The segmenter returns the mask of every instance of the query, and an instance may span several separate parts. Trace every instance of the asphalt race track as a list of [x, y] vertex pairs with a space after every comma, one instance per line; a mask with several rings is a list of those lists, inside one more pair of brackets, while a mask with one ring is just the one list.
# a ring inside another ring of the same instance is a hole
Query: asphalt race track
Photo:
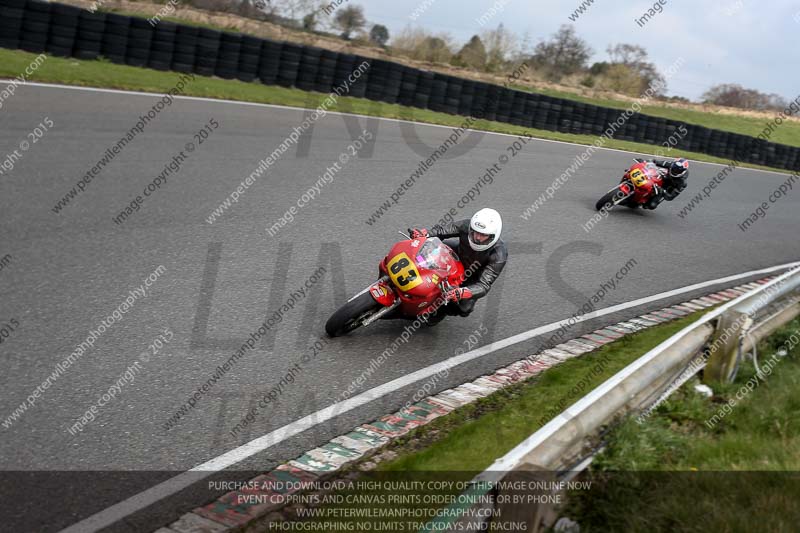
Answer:
[[[510, 159], [460, 214], [465, 219], [481, 205], [500, 210], [511, 257], [498, 286], [469, 319], [448, 319], [434, 328], [419, 331], [355, 392], [366, 390], [452, 356], [464, 339], [482, 324], [490, 331], [482, 345], [566, 318], [632, 258], [636, 264], [602, 300], [601, 308], [700, 282], [799, 260], [800, 191], [795, 190], [776, 202], [746, 233], [736, 227], [788, 177], [778, 173], [737, 169], [683, 220], [676, 213], [723, 167], [692, 162], [690, 186], [679, 199], [653, 212], [618, 210], [587, 233], [582, 227], [595, 213], [594, 202], [613, 185], [633, 154], [601, 149], [527, 221], [519, 216], [586, 147], [545, 141], [529, 141], [515, 157], [509, 149], [514, 137], [474, 133], [462, 138], [449, 159], [439, 161], [372, 226], [365, 222], [452, 131], [447, 128], [328, 114], [212, 224], [205, 220], [303, 119], [303, 110], [181, 98], [158, 114], [58, 215], [51, 209], [159, 97], [152, 95], [27, 85], [0, 110], [0, 159], [5, 160], [46, 116], [54, 125], [0, 177], [0, 257], [13, 257], [0, 271], [0, 324], [19, 323], [0, 346], [3, 364], [0, 420], [5, 420], [108, 315], [161, 264], [165, 270], [138, 300], [9, 427], [0, 427], [0, 467], [7, 471], [136, 471], [153, 473], [136, 480], [76, 483], [45, 505], [32, 496], [11, 519], [17, 526], [55, 532], [146, 488], [333, 403], [402, 330], [403, 323], [386, 321], [326, 345], [258, 419], [234, 438], [229, 432], [324, 333], [323, 324], [336, 307], [374, 280], [378, 262], [407, 226], [434, 225], [503, 155]], [[417, 389], [410, 385], [245, 460], [236, 468], [264, 470], [403, 404]], [[264, 339], [213, 385], [170, 430], [164, 424], [242, 343], [321, 265], [327, 272]], [[328, 185], [273, 237], [266, 231], [309, 189], [365, 128], [374, 135], [375, 144], [347, 162]], [[441, 390], [535, 352], [542, 341], [535, 339], [487, 354], [451, 372]], [[112, 221], [182, 149], [187, 156], [179, 169], [121, 225]], [[151, 510], [113, 528], [122, 531], [155, 529], [198, 503], [186, 501]], [[142, 368], [97, 414], [95, 420], [73, 435], [69, 429], [137, 360]], [[642, 313], [644, 306], [574, 328], [573, 336], [613, 320]], [[148, 348], [166, 327], [175, 335], [156, 355]], [[219, 124], [200, 145], [194, 135], [213, 119]], [[655, 308], [687, 299], [687, 294], [651, 304]]]

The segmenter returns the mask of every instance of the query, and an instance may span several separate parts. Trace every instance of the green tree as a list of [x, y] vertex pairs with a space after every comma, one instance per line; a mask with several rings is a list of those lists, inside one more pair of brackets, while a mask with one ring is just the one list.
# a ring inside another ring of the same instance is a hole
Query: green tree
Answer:
[[372, 28], [370, 32], [370, 41], [379, 46], [385, 46], [388, 41], [390, 36], [388, 28], [384, 25], [376, 24]]
[[482, 70], [485, 68], [487, 59], [487, 54], [485, 46], [479, 36], [475, 35], [461, 48], [456, 57], [458, 64], [474, 69]]
[[303, 17], [302, 22], [303, 29], [307, 31], [315, 31], [317, 24], [316, 13], [308, 13]]

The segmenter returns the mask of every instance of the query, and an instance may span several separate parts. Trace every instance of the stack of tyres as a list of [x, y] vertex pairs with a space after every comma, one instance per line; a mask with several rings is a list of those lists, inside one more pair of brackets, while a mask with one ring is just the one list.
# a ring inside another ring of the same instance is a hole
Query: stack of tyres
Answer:
[[[357, 58], [353, 54], [339, 53], [337, 55], [337, 59], [332, 82], [332, 87], [350, 87], [351, 84], [348, 79], [351, 75], [356, 65]], [[348, 92], [351, 96], [353, 88], [351, 87]], [[360, 84], [360, 80], [357, 84]]]
[[339, 53], [331, 50], [322, 50], [316, 79], [315, 80], [315, 90], [322, 93], [329, 93], [333, 90]]
[[531, 93], [525, 93], [524, 98], [523, 111], [526, 116], [526, 127], [530, 128], [534, 127], [537, 120], [537, 115], [539, 112], [539, 95]]
[[[776, 155], [775, 165], [781, 167], [786, 168], [788, 161], [788, 146], [778, 144], [775, 147], [775, 157]], [[742, 141], [741, 139], [737, 140], [737, 144], [741, 148]], [[743, 152], [743, 150], [739, 147], [738, 152]]]
[[153, 27], [144, 19], [133, 17], [130, 20], [130, 25], [128, 35], [128, 44], [126, 56], [126, 62], [128, 65], [144, 67], [148, 63], [153, 35]]
[[4, 0], [2, 5], [0, 5], [0, 47], [5, 48], [15, 49], [19, 47], [22, 31], [25, 0]]
[[602, 135], [606, 128], [604, 112], [603, 108], [596, 106], [589, 106], [587, 109], [587, 121], [591, 126], [589, 130], [593, 135]]
[[365, 97], [371, 100], [383, 100], [386, 93], [386, 89], [388, 81], [390, 62], [379, 59], [371, 59], [370, 74], [366, 88]]
[[472, 108], [468, 114], [478, 119], [482, 119], [484, 117], [487, 104], [488, 92], [489, 86], [484, 82], [479, 81], [474, 83], [473, 87]]
[[190, 26], [178, 25], [176, 29], [175, 36], [174, 47], [172, 57], [172, 70], [185, 73], [195, 73], [196, 53], [199, 32], [199, 28]]
[[387, 103], [394, 104], [398, 102], [401, 90], [401, 85], [404, 73], [405, 66], [395, 63], [389, 63], [385, 89], [384, 93], [381, 100]]
[[215, 67], [215, 74], [220, 77], [226, 79], [233, 79], [237, 77], [242, 43], [242, 35], [224, 32], [220, 36], [219, 50]]
[[644, 142], [650, 144], [655, 144], [655, 124], [651, 121], [649, 117], [644, 116], [640, 115], [638, 121], [638, 125], [640, 133], [640, 142]]
[[[697, 151], [708, 151], [710, 145], [712, 130], [702, 126], [689, 126], [683, 125], [686, 129], [686, 136], [677, 145], [686, 150]], [[677, 128], [680, 133], [680, 131], [682, 124], [677, 122]]]
[[161, 21], [155, 27], [148, 64], [151, 68], [165, 71], [171, 69], [174, 59], [174, 53], [177, 30], [177, 25], [171, 22]]
[[500, 86], [498, 93], [498, 100], [495, 120], [502, 122], [509, 123], [511, 122], [511, 116], [513, 104], [514, 91]]
[[241, 81], [250, 82], [254, 81], [258, 75], [259, 65], [261, 54], [262, 40], [248, 35], [242, 35], [241, 40], [241, 46], [237, 73], [236, 77]]
[[518, 126], [529, 127], [532, 122], [530, 116], [525, 113], [525, 107], [527, 99], [527, 93], [522, 91], [513, 91], [513, 98], [511, 106], [511, 123]]
[[197, 36], [197, 43], [195, 55], [195, 72], [203, 76], [214, 76], [220, 47], [221, 36], [221, 32], [217, 30], [205, 28], [199, 28]]
[[537, 95], [537, 100], [538, 100], [535, 114], [533, 118], [533, 127], [537, 129], [544, 130], [549, 129], [547, 122], [551, 104], [551, 98], [545, 95]]
[[550, 107], [547, 117], [547, 130], [558, 130], [562, 109], [561, 104], [561, 100], [557, 98], [551, 98]]
[[789, 147], [789, 154], [788, 159], [787, 168], [791, 170], [800, 170], [800, 149], [796, 147]]
[[415, 107], [415, 98], [417, 93], [419, 78], [422, 73], [419, 69], [411, 68], [404, 68], [400, 86], [399, 95], [397, 100], [399, 104], [406, 106]]
[[305, 91], [312, 91], [316, 89], [316, 82], [322, 50], [321, 49], [308, 46], [304, 46], [300, 58], [300, 63], [295, 86]]
[[22, 31], [19, 38], [19, 47], [26, 51], [39, 53], [44, 52], [46, 48], [51, 17], [51, 4], [34, 0], [28, 0], [25, 6], [22, 23]]
[[774, 165], [776, 158], [776, 144], [770, 143], [767, 148], [765, 155], [765, 159], [768, 166]]
[[644, 126], [643, 130], [646, 141], [649, 144], [660, 144], [664, 139], [659, 137], [658, 132], [658, 124], [654, 117], [642, 116]]
[[265, 39], [262, 44], [261, 54], [258, 69], [258, 79], [263, 83], [269, 85], [275, 84], [277, 79], [280, 68], [280, 63], [282, 47], [282, 43]]
[[568, 114], [568, 118], [571, 122], [570, 129], [570, 133], [574, 133], [580, 130], [580, 126], [582, 122], [585, 113], [584, 110], [584, 104], [576, 101], [570, 101], [570, 110]]
[[457, 114], [465, 80], [452, 76], [448, 76], [447, 85], [444, 107], [444, 112], [451, 114]]
[[417, 89], [414, 95], [413, 107], [424, 109], [429, 109], [430, 98], [435, 76], [433, 72], [427, 71], [420, 71], [417, 80]]
[[582, 103], [578, 103], [575, 107], [576, 125], [576, 133], [581, 134], [589, 134], [593, 133], [592, 125], [596, 116], [596, 112], [594, 106]]
[[277, 84], [286, 87], [292, 87], [296, 85], [302, 53], [302, 46], [291, 43], [284, 42], [281, 51], [279, 68], [276, 80]]
[[493, 84], [487, 84], [487, 95], [483, 113], [486, 120], [494, 121], [497, 117], [497, 112], [500, 96], [501, 87]]
[[79, 19], [78, 30], [75, 46], [74, 56], [80, 59], [94, 60], [101, 55], [103, 36], [105, 32], [105, 27], [106, 13], [91, 13], [87, 11], [81, 11]]
[[115, 14], [107, 13], [106, 18], [105, 33], [104, 31], [101, 51], [101, 55], [106, 58], [115, 63], [125, 63], [131, 22], [129, 17]]
[[[350, 84], [350, 88], [348, 92], [349, 96], [362, 98], [366, 96], [367, 89], [371, 75], [372, 60], [361, 56], [354, 56], [355, 61], [353, 67], [347, 72], [347, 76], [354, 75], [355, 71], [359, 72], [356, 82]], [[337, 65], [337, 76], [341, 69], [341, 61]]]
[[573, 116], [574, 110], [574, 106], [575, 102], [568, 100], [561, 100], [561, 112], [559, 118], [559, 131], [565, 132], [569, 133], [572, 123]]
[[[746, 152], [748, 142], [747, 142], [749, 138], [743, 135], [732, 133], [729, 142], [730, 150], [733, 154], [727, 157], [731, 158], [738, 157], [742, 154]], [[782, 152], [778, 149], [775, 154], [779, 157]]]
[[46, 51], [51, 54], [64, 57], [72, 57], [77, 35], [79, 17], [81, 12], [80, 8], [62, 4], [52, 4], [51, 9], [51, 21]]
[[670, 136], [672, 132], [668, 133], [666, 128], [667, 124], [667, 120], [660, 117], [654, 118], [656, 125], [657, 130], [656, 133], [656, 138], [659, 143], [666, 141]]
[[445, 108], [445, 102], [449, 77], [443, 74], [436, 72], [434, 72], [429, 100], [429, 109], [439, 112], [443, 112]]
[[457, 114], [464, 116], [471, 115], [474, 99], [476, 84], [476, 82], [469, 80], [464, 80], [458, 105]]
[[618, 110], [604, 107], [598, 111], [597, 120], [602, 126], [604, 132], [608, 132], [611, 139], [616, 135], [617, 128], [614, 124], [619, 116]]
[[[715, 152], [711, 154], [719, 157], [726, 157], [728, 150], [729, 132], [720, 132], [719, 138], [715, 148]], [[768, 154], [769, 152], [769, 146], [768, 148]]]

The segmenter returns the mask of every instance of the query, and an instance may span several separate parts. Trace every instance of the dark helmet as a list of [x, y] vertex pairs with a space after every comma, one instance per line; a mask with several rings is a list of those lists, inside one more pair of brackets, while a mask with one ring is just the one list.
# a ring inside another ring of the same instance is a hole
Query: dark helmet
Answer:
[[689, 163], [687, 159], [680, 158], [673, 162], [670, 167], [669, 172], [670, 177], [677, 178], [681, 178], [686, 176], [688, 172]]

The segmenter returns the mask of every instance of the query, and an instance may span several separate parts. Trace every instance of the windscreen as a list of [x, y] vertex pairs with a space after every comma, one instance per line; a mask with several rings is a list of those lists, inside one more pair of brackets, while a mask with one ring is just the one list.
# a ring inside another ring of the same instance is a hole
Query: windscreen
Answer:
[[440, 239], [434, 237], [427, 239], [418, 252], [415, 258], [415, 261], [418, 267], [433, 270], [448, 271], [452, 265], [453, 261], [458, 261], [457, 257], [450, 247], [446, 246]]

